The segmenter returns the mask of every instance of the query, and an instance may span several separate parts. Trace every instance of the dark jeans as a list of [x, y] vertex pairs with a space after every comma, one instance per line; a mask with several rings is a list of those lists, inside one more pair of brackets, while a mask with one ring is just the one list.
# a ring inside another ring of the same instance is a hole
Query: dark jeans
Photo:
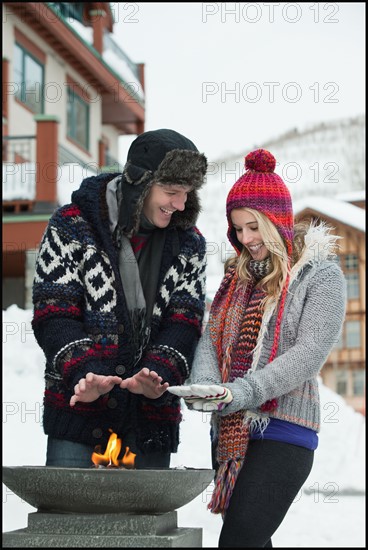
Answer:
[[314, 451], [295, 445], [269, 440], [254, 440], [250, 442], [244, 464], [239, 474], [225, 517], [219, 540], [219, 547], [241, 547], [245, 548], [272, 547], [271, 537], [280, 525], [292, 503], [308, 476], [312, 468], [314, 455]]
[[[53, 438], [48, 436], [46, 466], [53, 466], [75, 468], [89, 468], [94, 466], [91, 460], [91, 456], [95, 448], [85, 444]], [[130, 450], [136, 454], [135, 465], [135, 469], [166, 469], [170, 467], [170, 453], [157, 452], [145, 454], [136, 449], [134, 439], [134, 434], [129, 434], [124, 437], [123, 444], [129, 446]], [[120, 456], [124, 455], [124, 449], [121, 450]]]

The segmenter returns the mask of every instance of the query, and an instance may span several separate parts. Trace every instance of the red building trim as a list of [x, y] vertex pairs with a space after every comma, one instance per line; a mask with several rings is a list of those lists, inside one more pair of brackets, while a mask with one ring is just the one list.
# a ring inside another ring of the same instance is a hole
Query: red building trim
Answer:
[[16, 27], [14, 27], [14, 34], [15, 40], [31, 54], [36, 58], [37, 58], [39, 62], [45, 65], [46, 61], [46, 53], [40, 49], [37, 45], [26, 36]]
[[[3, 57], [2, 64], [2, 87], [3, 91], [2, 110], [2, 114], [6, 121], [6, 130], [7, 128], [8, 116], [9, 110], [8, 91], [9, 91], [8, 87], [9, 83], [9, 60], [4, 58]], [[3, 135], [8, 135], [4, 131], [4, 123], [3, 126]]]
[[66, 80], [67, 86], [69, 86], [72, 90], [74, 92], [79, 95], [80, 98], [84, 101], [90, 103], [92, 102], [91, 96], [86, 89], [86, 87], [81, 84], [68, 74], [66, 74]]

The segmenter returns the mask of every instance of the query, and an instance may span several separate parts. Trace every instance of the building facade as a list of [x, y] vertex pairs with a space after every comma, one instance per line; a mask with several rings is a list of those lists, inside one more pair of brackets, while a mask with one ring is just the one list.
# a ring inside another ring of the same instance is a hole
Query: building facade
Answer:
[[145, 120], [144, 65], [133, 63], [119, 46], [113, 34], [113, 14], [109, 3], [47, 3], [17, 2], [3, 4], [3, 253], [3, 309], [14, 303], [21, 307], [30, 307], [31, 301], [30, 293], [36, 252], [50, 216], [56, 207], [63, 202], [61, 193], [86, 176], [105, 170], [120, 170], [118, 147], [118, 136], [143, 133]]
[[[357, 411], [365, 415], [365, 347], [366, 331], [365, 282], [366, 278], [365, 237], [365, 191], [348, 193], [332, 198], [320, 197], [316, 196], [296, 202], [295, 209], [296, 220], [322, 220], [333, 228], [331, 233], [340, 236], [337, 259], [345, 275], [347, 286], [347, 307], [343, 330], [341, 337], [335, 344], [321, 372], [322, 379], [325, 385], [340, 395]], [[323, 326], [318, 328], [323, 331]]]

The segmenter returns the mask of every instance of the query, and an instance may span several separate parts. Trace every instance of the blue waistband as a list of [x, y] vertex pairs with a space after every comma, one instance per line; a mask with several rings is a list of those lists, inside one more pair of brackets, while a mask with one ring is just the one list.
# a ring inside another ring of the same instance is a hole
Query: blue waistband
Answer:
[[270, 418], [270, 421], [267, 427], [262, 433], [258, 430], [250, 434], [250, 439], [268, 439], [292, 444], [304, 447], [311, 450], [315, 450], [318, 445], [318, 435], [314, 430], [289, 422], [274, 418]]

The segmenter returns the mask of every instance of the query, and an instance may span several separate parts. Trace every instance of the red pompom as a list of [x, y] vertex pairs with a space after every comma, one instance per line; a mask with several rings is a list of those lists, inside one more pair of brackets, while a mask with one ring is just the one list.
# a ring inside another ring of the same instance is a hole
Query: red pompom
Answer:
[[266, 172], [273, 173], [276, 166], [276, 160], [274, 156], [268, 151], [263, 149], [258, 149], [248, 154], [245, 158], [245, 167], [247, 171], [249, 169], [258, 172]]

